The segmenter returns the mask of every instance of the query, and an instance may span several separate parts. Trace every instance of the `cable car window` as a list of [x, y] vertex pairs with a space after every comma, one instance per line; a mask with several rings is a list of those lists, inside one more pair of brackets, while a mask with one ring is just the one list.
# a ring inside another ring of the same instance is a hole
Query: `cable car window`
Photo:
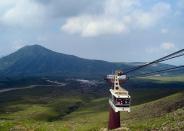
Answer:
[[115, 102], [115, 105], [119, 107], [128, 107], [130, 104], [130, 99], [128, 98], [117, 98]]

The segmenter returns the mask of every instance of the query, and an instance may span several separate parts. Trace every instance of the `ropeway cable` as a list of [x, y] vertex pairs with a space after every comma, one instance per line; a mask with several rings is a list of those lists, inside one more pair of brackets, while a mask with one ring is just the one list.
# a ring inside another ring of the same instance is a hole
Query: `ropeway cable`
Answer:
[[161, 58], [156, 60], [143, 65], [135, 67], [123, 73], [126, 74], [127, 74], [138, 70], [148, 66], [150, 65], [154, 65], [153, 64], [162, 62], [168, 60], [179, 57], [184, 56], [184, 49], [182, 49], [178, 51], [173, 53]]
[[171, 71], [180, 69], [184, 68], [184, 65], [180, 65], [182, 66], [178, 66], [174, 67], [161, 70], [150, 72], [149, 73], [139, 74], [134, 76], [130, 76], [127, 78], [133, 78], [140, 77], [144, 77], [156, 75], [160, 73], [170, 72]]

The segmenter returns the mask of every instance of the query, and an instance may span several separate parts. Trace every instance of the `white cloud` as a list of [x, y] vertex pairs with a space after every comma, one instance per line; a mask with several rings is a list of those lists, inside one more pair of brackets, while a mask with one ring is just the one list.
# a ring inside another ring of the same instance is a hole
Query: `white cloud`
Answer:
[[44, 16], [44, 7], [40, 4], [39, 4], [32, 0], [10, 0], [12, 1], [4, 2], [0, 2], [0, 8], [4, 8], [5, 9], [1, 10], [0, 17], [0, 22], [6, 25], [18, 25], [22, 26], [27, 25], [25, 26], [29, 25], [31, 26], [35, 24], [39, 24], [41, 23]]
[[161, 20], [170, 12], [171, 8], [169, 4], [161, 2], [157, 3], [154, 5], [153, 6], [149, 11], [141, 10], [139, 10], [135, 11], [133, 15], [135, 24], [137, 24], [137, 27], [139, 27], [139, 26], [143, 28], [146, 28], [154, 26]]
[[125, 33], [130, 30], [136, 29], [144, 29], [155, 26], [161, 20], [168, 14], [171, 9], [170, 5], [166, 3], [161, 2], [157, 3], [147, 10], [141, 8], [141, 3], [137, 0], [106, 0], [103, 6], [104, 10], [101, 14], [85, 14], [73, 17], [68, 18], [65, 23], [66, 24], [62, 25], [61, 30], [73, 34], [79, 34], [82, 36], [96, 36], [106, 34]]
[[150, 54], [155, 54], [166, 53], [166, 54], [170, 52], [174, 51], [178, 49], [176, 45], [174, 43], [170, 42], [164, 42], [159, 45], [161, 46], [153, 47], [154, 46], [146, 48], [145, 51]]
[[126, 28], [124, 24], [112, 19], [107, 20], [106, 18], [97, 17], [93, 16], [94, 17], [88, 16], [82, 16], [78, 17], [74, 17], [69, 19], [68, 20], [64, 26], [62, 26], [62, 30], [63, 30], [72, 34], [74, 33], [78, 33], [85, 37], [86, 36], [95, 36], [103, 34], [109, 34], [114, 33], [125, 32], [126, 30]]
[[170, 42], [165, 42], [161, 44], [160, 47], [161, 49], [166, 50], [172, 50], [176, 48], [175, 44]]

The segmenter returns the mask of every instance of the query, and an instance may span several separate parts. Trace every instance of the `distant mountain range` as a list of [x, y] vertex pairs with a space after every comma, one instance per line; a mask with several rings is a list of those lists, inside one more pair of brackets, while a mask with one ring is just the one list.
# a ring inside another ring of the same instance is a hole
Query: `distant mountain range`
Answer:
[[[7, 76], [11, 77], [15, 76], [17, 77], [38, 76], [66, 76], [71, 77], [69, 76], [78, 77], [93, 77], [102, 76], [112, 72], [118, 69], [127, 70], [131, 68], [139, 65], [144, 63], [135, 62], [131, 63], [116, 63], [108, 62], [100, 60], [91, 60], [77, 57], [72, 55], [68, 55], [60, 53], [55, 52], [39, 45], [34, 45], [30, 46], [26, 46], [9, 55], [4, 57], [0, 59], [0, 75], [8, 77]], [[172, 65], [162, 64], [157, 64], [143, 70], [140, 72], [144, 72], [158, 70], [164, 68], [173, 67]]]

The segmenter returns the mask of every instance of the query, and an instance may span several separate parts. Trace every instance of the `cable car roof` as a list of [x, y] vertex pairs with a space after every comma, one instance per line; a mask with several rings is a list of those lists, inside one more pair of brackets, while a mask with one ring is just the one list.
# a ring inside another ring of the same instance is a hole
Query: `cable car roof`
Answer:
[[117, 91], [110, 89], [111, 94], [117, 98], [130, 98], [130, 94], [129, 96], [128, 91], [124, 90], [126, 91]]

